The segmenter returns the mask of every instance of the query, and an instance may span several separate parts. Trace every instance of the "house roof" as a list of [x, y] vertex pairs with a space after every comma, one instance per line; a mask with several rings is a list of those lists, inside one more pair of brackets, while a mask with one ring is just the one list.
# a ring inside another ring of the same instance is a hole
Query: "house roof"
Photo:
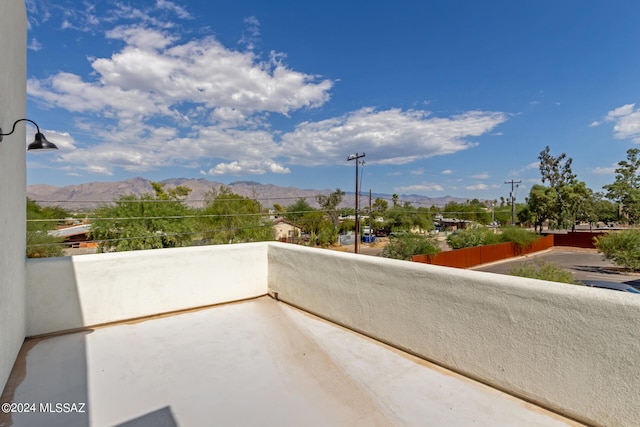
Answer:
[[73, 226], [65, 228], [53, 230], [49, 231], [49, 234], [55, 237], [69, 237], [77, 235], [85, 234], [91, 231], [91, 224], [83, 224], [81, 225]]

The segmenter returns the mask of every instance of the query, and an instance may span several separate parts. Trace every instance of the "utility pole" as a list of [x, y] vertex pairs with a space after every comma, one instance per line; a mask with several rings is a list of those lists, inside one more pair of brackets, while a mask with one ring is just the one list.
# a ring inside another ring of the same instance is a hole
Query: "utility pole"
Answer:
[[372, 204], [372, 191], [370, 188], [369, 197], [369, 242], [370, 246], [372, 243], [373, 235], [372, 237], [373, 227]]
[[355, 243], [355, 248], [354, 252], [357, 254], [359, 250], [359, 196], [358, 175], [358, 171], [359, 159], [365, 157], [365, 153], [360, 154], [356, 153], [355, 155], [350, 155], [347, 160], [348, 161], [355, 160], [356, 168], [355, 193], [355, 232], [356, 236]]
[[514, 188], [514, 184], [518, 184], [522, 182], [521, 180], [516, 181], [512, 180], [508, 181], [505, 181], [505, 184], [511, 184], [511, 190], [510, 197], [512, 209], [512, 226], [515, 226], [515, 199]]

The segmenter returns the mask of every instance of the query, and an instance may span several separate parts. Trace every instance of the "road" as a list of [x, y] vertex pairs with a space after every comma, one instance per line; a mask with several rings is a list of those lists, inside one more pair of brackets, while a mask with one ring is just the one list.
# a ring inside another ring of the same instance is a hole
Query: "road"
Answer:
[[502, 274], [507, 274], [514, 267], [519, 264], [526, 263], [531, 263], [536, 260], [540, 260], [558, 265], [573, 273], [575, 280], [597, 280], [621, 283], [640, 284], [640, 274], [621, 273], [617, 267], [611, 262], [603, 259], [602, 255], [594, 250], [577, 249], [556, 247], [548, 251], [545, 251], [523, 257], [498, 262], [472, 268], [473, 270], [497, 273]]

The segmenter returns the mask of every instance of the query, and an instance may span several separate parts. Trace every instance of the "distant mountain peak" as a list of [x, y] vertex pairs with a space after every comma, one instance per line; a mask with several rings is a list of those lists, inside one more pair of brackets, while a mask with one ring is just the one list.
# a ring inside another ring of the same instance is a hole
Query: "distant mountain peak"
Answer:
[[[31, 185], [27, 187], [27, 197], [47, 206], [56, 205], [69, 209], [91, 210], [103, 203], [108, 203], [123, 195], [152, 193], [151, 180], [140, 177], [135, 177], [123, 181], [111, 182], [94, 182], [58, 187], [43, 185]], [[192, 190], [186, 200], [188, 204], [194, 207], [202, 207], [207, 194], [223, 185], [239, 195], [257, 199], [267, 207], [274, 203], [285, 205], [292, 204], [298, 198], [305, 198], [313, 207], [317, 207], [316, 194], [328, 194], [331, 190], [303, 189], [292, 187], [283, 187], [271, 184], [264, 184], [254, 181], [237, 181], [227, 185], [201, 178], [170, 178], [158, 181], [169, 188], [179, 185], [186, 185]], [[400, 201], [407, 201], [418, 206], [429, 206], [433, 204], [442, 206], [450, 201], [463, 202], [467, 199], [456, 198], [451, 196], [433, 198], [417, 195], [400, 195]], [[355, 206], [354, 192], [347, 192], [341, 206], [350, 207]], [[390, 194], [374, 193], [371, 197], [379, 197], [389, 200], [393, 199]]]
[[246, 185], [261, 186], [262, 184], [258, 182], [254, 181], [236, 181], [229, 184], [230, 186], [237, 185]]

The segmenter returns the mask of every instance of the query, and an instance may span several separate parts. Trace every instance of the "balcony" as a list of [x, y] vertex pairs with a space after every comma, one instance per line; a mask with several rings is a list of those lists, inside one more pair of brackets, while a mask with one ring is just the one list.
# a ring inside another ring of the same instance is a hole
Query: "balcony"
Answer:
[[0, 426], [56, 426], [327, 425], [568, 426], [583, 425], [630, 426], [640, 418], [636, 392], [640, 387], [640, 297], [610, 291], [314, 249], [279, 243], [255, 243], [27, 260], [26, 277], [26, 338], [0, 401], [34, 405], [35, 413], [0, 414]]

